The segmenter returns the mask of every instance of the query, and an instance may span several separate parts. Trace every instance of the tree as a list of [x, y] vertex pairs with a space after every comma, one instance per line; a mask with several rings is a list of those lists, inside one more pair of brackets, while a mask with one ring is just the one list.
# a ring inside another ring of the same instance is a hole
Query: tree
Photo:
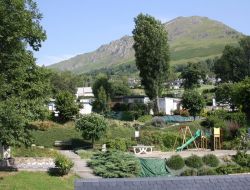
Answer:
[[128, 85], [128, 82], [126, 81], [121, 80], [117, 79], [119, 80], [114, 80], [110, 82], [111, 88], [111, 96], [112, 98], [116, 96], [126, 96], [131, 94], [131, 91]]
[[38, 51], [41, 46], [41, 44], [46, 38], [45, 32], [40, 24], [41, 16], [35, 3], [31, 0], [17, 0], [13, 1], [7, 0], [1, 0], [0, 3], [0, 71], [0, 110], [1, 114], [0, 123], [0, 143], [5, 147], [6, 147], [22, 143], [28, 143], [27, 132], [27, 123], [35, 119], [44, 119], [46, 116], [45, 106], [44, 105], [50, 92], [50, 88], [48, 78], [48, 71], [42, 67], [38, 67], [35, 63], [35, 59], [31, 50]]
[[224, 50], [222, 56], [215, 62], [214, 69], [217, 78], [219, 78], [224, 82], [239, 82], [250, 76], [250, 36], [247, 36], [242, 38], [239, 42], [239, 47], [235, 47], [227, 45]]
[[93, 93], [96, 99], [93, 105], [93, 109], [98, 112], [103, 112], [108, 110], [109, 109], [109, 105], [108, 103], [110, 99], [111, 91], [111, 85], [109, 81], [108, 80], [107, 76], [103, 75], [99, 75], [95, 81], [92, 88], [93, 88]]
[[196, 91], [194, 90], [188, 90], [184, 92], [182, 98], [182, 107], [186, 109], [188, 109], [189, 113], [195, 118], [201, 111], [204, 108], [205, 104], [204, 98]]
[[216, 87], [215, 94], [216, 100], [218, 103], [225, 104], [230, 104], [232, 109], [234, 109], [235, 106], [232, 99], [233, 92], [234, 86], [232, 83], [223, 83]]
[[184, 81], [183, 84], [185, 89], [190, 89], [195, 87], [199, 87], [200, 85], [200, 80], [205, 78], [205, 74], [199, 66], [199, 64], [189, 63], [187, 67], [183, 70], [181, 74], [181, 78], [185, 80]]
[[250, 118], [250, 77], [247, 78], [241, 82], [234, 84], [234, 85], [233, 91], [232, 98], [235, 103], [237, 107], [247, 114], [248, 118]]
[[102, 136], [105, 132], [108, 126], [108, 124], [103, 116], [102, 116], [95, 114], [91, 114], [89, 115], [85, 115], [80, 118], [76, 123], [76, 129], [83, 133], [82, 134], [82, 135], [84, 139], [91, 140], [92, 144], [93, 147], [95, 142], [95, 141], [101, 138]]
[[52, 87], [53, 96], [56, 96], [59, 92], [63, 91], [67, 91], [74, 95], [76, 93], [76, 89], [78, 85], [77, 85], [79, 80], [80, 82], [82, 77], [75, 75], [69, 71], [61, 72], [59, 72], [51, 71], [50, 78], [50, 80]]
[[246, 36], [244, 37], [241, 39], [240, 39], [239, 43], [241, 48], [243, 52], [243, 60], [246, 64], [247, 67], [246, 67], [248, 71], [248, 75], [246, 76], [250, 76], [250, 36]]
[[103, 86], [101, 86], [97, 93], [97, 95], [96, 99], [93, 104], [93, 108], [96, 112], [100, 112], [103, 113], [107, 111], [108, 111], [109, 107], [108, 104], [108, 100], [109, 100], [105, 90], [104, 90]]
[[64, 92], [59, 92], [59, 93], [56, 97], [55, 106], [56, 104], [56, 110], [59, 111], [59, 121], [64, 122], [71, 120], [77, 114], [79, 110], [78, 106], [75, 101], [75, 96], [70, 93], [71, 92], [66, 91]]
[[159, 106], [158, 97], [161, 96], [163, 88], [163, 84], [167, 79], [169, 68], [169, 59], [170, 61], [167, 33], [162, 23], [151, 16], [147, 15], [139, 14], [135, 19], [135, 29], [133, 30], [134, 46], [133, 46], [135, 51], [136, 65], [140, 73], [141, 82], [144, 87], [146, 95], [152, 100], [154, 100], [156, 104], [155, 112], [159, 112]]

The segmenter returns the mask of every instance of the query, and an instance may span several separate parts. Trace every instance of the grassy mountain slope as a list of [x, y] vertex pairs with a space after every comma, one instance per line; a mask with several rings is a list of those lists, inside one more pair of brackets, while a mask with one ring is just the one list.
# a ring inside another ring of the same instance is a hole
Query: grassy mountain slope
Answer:
[[[236, 44], [242, 34], [220, 22], [204, 17], [192, 16], [194, 17], [179, 17], [164, 24], [165, 27], [168, 32], [169, 42], [171, 54], [171, 64], [176, 64], [199, 61], [207, 58], [211, 58], [220, 55], [223, 49], [226, 44]], [[84, 73], [103, 68], [116, 67], [119, 65], [126, 63], [134, 64], [133, 38], [130, 36], [125, 36], [120, 39], [112, 42], [106, 45], [103, 45], [95, 51], [79, 55], [67, 60], [48, 66], [50, 68], [63, 71], [65, 70], [69, 70], [76, 73]]]

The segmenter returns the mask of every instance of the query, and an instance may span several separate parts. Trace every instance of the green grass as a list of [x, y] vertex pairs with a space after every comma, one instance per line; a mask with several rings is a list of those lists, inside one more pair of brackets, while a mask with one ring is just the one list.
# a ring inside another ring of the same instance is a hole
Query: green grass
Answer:
[[34, 140], [34, 144], [43, 146], [48, 147], [53, 147], [54, 143], [56, 140], [65, 141], [70, 141], [68, 140], [76, 141], [81, 144], [83, 143], [82, 141], [82, 137], [80, 132], [76, 131], [75, 127], [71, 126], [61, 126], [59, 127], [49, 128], [49, 129], [45, 131], [34, 130], [31, 132], [31, 136], [32, 134]]
[[42, 172], [0, 172], [0, 189], [3, 190], [73, 190], [74, 188], [74, 181], [77, 177], [71, 174], [67, 176], [62, 177], [50, 176], [48, 173]]
[[12, 150], [12, 155], [15, 157], [50, 157], [55, 158], [58, 154], [56, 150], [52, 150], [47, 148], [43, 148], [42, 150], [42, 148], [34, 147], [29, 148], [21, 147], [13, 147]]
[[94, 152], [90, 150], [83, 150], [81, 149], [76, 151], [79, 156], [83, 159], [89, 159], [93, 156]]

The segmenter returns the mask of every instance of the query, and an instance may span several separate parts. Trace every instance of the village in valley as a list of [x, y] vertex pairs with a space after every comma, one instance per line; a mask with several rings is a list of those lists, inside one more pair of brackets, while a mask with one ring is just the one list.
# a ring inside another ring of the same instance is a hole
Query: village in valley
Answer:
[[[54, 2], [35, 0], [0, 0], [0, 190], [40, 190], [51, 189], [80, 190], [129, 189], [133, 190], [156, 189], [176, 190], [193, 189], [240, 189], [247, 190], [250, 186], [250, 34], [211, 18], [202, 16], [181, 16], [166, 20], [145, 11], [151, 9], [162, 10], [156, 5], [143, 10], [136, 1], [135, 6], [140, 11], [126, 22], [131, 22], [130, 35], [126, 35], [117, 40], [113, 37], [111, 43], [99, 44], [96, 50], [80, 54], [49, 63], [41, 56], [45, 51], [52, 52], [65, 51], [62, 47], [49, 49], [49, 44], [54, 47], [51, 39], [56, 39], [67, 30], [58, 32], [59, 28], [67, 25], [68, 21], [75, 22], [84, 15], [84, 11], [77, 13], [73, 11], [73, 7], [78, 10], [84, 3], [71, 4], [63, 2], [57, 13], [63, 16], [66, 9], [73, 13], [65, 18], [63, 24], [55, 16]], [[67, 45], [64, 49], [69, 50], [75, 38], [81, 44], [77, 31], [73, 32], [67, 44], [67, 37], [63, 37]], [[96, 28], [84, 30], [86, 45], [91, 35], [96, 35]], [[106, 31], [111, 32], [111, 27], [103, 27], [96, 37], [103, 32], [103, 39]], [[120, 5], [131, 6], [123, 1]], [[81, 20], [88, 25], [89, 20]], [[210, 2], [207, 7], [212, 6], [214, 2]], [[94, 7], [94, 2], [87, 5]], [[159, 0], [164, 6], [168, 4]]]

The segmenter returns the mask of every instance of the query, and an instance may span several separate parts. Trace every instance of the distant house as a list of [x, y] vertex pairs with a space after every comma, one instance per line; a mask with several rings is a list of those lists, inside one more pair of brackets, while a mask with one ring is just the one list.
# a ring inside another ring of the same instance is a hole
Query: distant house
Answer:
[[49, 111], [53, 112], [56, 111], [55, 100], [55, 99], [50, 98], [48, 105], [48, 107]]
[[112, 97], [112, 101], [111, 106], [113, 106], [118, 103], [121, 104], [137, 103], [140, 103], [145, 104], [149, 103], [150, 99], [146, 96], [142, 95], [135, 95], [131, 96], [117, 96], [113, 98]]
[[181, 108], [181, 99], [177, 98], [163, 97], [165, 98], [159, 98], [159, 111], [167, 115], [173, 115], [174, 110], [180, 110]]
[[83, 107], [79, 109], [80, 114], [91, 114], [92, 112], [92, 103], [94, 100], [94, 95], [91, 87], [78, 87], [77, 90], [76, 96], [78, 100]]

